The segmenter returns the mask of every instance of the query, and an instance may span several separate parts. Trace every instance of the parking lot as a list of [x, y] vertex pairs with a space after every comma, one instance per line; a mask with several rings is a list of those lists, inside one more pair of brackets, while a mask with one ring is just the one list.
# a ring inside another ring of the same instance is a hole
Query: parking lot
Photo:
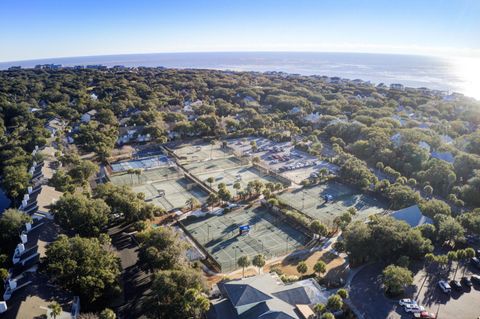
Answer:
[[[452, 290], [452, 294], [446, 294], [442, 292], [438, 286], [438, 281], [442, 279], [453, 279], [455, 271], [456, 265], [454, 264], [449, 271], [444, 272], [433, 269], [430, 270], [428, 275], [420, 265], [414, 277], [414, 286], [408, 289], [402, 298], [410, 298], [415, 300], [429, 312], [436, 314], [438, 319], [477, 319], [480, 314], [480, 308], [478, 304], [480, 300], [480, 285], [475, 283], [471, 289], [463, 285], [462, 291], [458, 291]], [[365, 267], [357, 274], [351, 283], [350, 296], [351, 301], [365, 318], [378, 319], [400, 319], [413, 318], [412, 314], [406, 313], [402, 306], [397, 305], [399, 299], [393, 299], [387, 298], [383, 292], [380, 275], [383, 268], [381, 265], [376, 264]], [[469, 265], [465, 271], [465, 276], [469, 276], [473, 273], [480, 274], [480, 271], [472, 269]], [[455, 278], [458, 280], [463, 276], [463, 269], [459, 269]]]
[[[228, 146], [235, 150], [235, 153], [239, 156], [259, 157], [263, 165], [287, 178], [293, 182], [299, 184], [303, 180], [309, 177], [314, 173], [318, 172], [320, 169], [325, 168], [331, 173], [335, 173], [338, 169], [336, 165], [323, 161], [318, 160], [316, 157], [296, 149], [291, 142], [287, 142], [277, 143], [264, 138], [251, 138], [247, 139], [237, 139], [228, 141]], [[255, 151], [252, 149], [251, 142], [255, 141], [257, 148]]]

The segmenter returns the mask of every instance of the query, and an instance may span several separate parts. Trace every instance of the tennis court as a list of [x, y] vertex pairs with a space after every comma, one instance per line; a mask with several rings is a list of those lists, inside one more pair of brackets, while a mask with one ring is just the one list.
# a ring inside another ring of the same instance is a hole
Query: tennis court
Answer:
[[184, 144], [177, 147], [173, 150], [176, 155], [180, 158], [182, 162], [200, 161], [221, 158], [230, 156], [230, 154], [222, 149], [222, 145], [221, 142], [217, 142], [213, 145], [209, 143], [195, 144]]
[[166, 210], [169, 211], [182, 208], [186, 205], [187, 200], [193, 197], [200, 201], [201, 203], [205, 202], [208, 194], [195, 184], [186, 178], [182, 177], [177, 179], [158, 181], [133, 187], [133, 190], [138, 193], [145, 193], [145, 201], [161, 206]]
[[193, 197], [200, 201], [200, 203], [204, 203], [208, 194], [197, 185], [183, 176], [185, 175], [174, 166], [169, 167], [164, 167], [142, 171], [138, 174], [133, 173], [131, 174], [127, 173], [110, 176], [110, 179], [113, 184], [131, 186], [133, 191], [145, 194], [145, 201], [150, 202], [163, 208], [168, 211], [176, 209], [180, 209], [186, 206], [186, 201]]
[[128, 161], [115, 163], [111, 164], [112, 171], [115, 173], [126, 171], [130, 169], [149, 169], [162, 166], [168, 165], [169, 161], [168, 156], [160, 155], [162, 156], [157, 156]]
[[[369, 215], [380, 213], [386, 209], [386, 204], [374, 197], [358, 192], [354, 189], [346, 185], [335, 182], [328, 183], [282, 193], [279, 195], [279, 199], [294, 208], [303, 212], [313, 218], [318, 219], [327, 224], [332, 224], [334, 219], [342, 214], [350, 207], [356, 207], [357, 213], [354, 217], [354, 219], [362, 220], [366, 219]], [[325, 195], [331, 195], [332, 199], [325, 203]]]
[[222, 158], [211, 160], [189, 163], [182, 166], [187, 169], [190, 173], [194, 174], [198, 174], [202, 173], [211, 172], [221, 171], [232, 168], [245, 166], [245, 163], [243, 163], [238, 159], [234, 157], [230, 156], [231, 157]]
[[162, 180], [166, 180], [178, 178], [183, 177], [183, 173], [178, 170], [176, 166], [168, 166], [154, 169], [141, 171], [139, 174], [133, 173], [127, 173], [119, 174], [110, 176], [111, 182], [117, 185], [125, 185], [130, 186], [141, 185], [152, 182]]
[[[217, 261], [221, 266], [223, 271], [231, 271], [238, 268], [237, 263], [238, 258], [242, 256], [247, 256], [251, 259], [258, 254], [262, 254], [268, 259], [285, 255], [303, 246], [308, 242], [309, 238], [260, 206], [237, 210], [223, 215], [217, 216], [208, 215], [200, 218], [191, 216], [182, 222], [188, 231]], [[245, 235], [239, 235], [239, 227], [245, 225], [250, 225], [250, 232]]]
[[218, 183], [225, 183], [227, 187], [234, 195], [236, 190], [232, 186], [237, 182], [239, 182], [241, 186], [241, 189], [245, 189], [250, 181], [257, 180], [261, 181], [262, 183], [266, 183], [270, 182], [275, 183], [280, 183], [275, 177], [265, 174], [256, 168], [252, 166], [242, 166], [235, 168], [227, 169], [219, 171], [215, 171], [204, 173], [200, 173], [196, 174], [198, 178], [208, 184], [207, 179], [211, 177], [215, 180], [214, 181], [211, 186], [218, 190]]

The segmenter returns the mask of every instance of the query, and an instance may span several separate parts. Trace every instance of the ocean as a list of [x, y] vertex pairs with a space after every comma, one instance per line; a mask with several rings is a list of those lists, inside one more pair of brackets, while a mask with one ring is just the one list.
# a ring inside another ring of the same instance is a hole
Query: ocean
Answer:
[[[320, 53], [298, 52], [220, 52], [216, 53], [168, 53], [115, 55], [57, 58], [37, 60], [10, 62], [0, 62], [0, 69], [6, 69], [11, 66], [33, 67], [37, 64], [56, 63], [65, 66], [100, 64], [108, 66], [121, 65], [132, 67], [133, 66], [180, 68], [192, 68], [243, 71], [281, 71], [294, 74], [335, 76], [351, 79], [361, 79], [376, 84], [383, 83], [388, 84], [399, 83], [412, 87], [426, 87], [433, 89], [458, 92], [480, 99], [480, 92], [476, 89], [480, 87], [478, 74], [472, 81], [472, 70], [469, 65], [462, 67], [456, 60], [435, 57], [408, 55], [353, 53]], [[471, 70], [466, 73], [464, 69]], [[480, 63], [476, 63], [477, 69]]]

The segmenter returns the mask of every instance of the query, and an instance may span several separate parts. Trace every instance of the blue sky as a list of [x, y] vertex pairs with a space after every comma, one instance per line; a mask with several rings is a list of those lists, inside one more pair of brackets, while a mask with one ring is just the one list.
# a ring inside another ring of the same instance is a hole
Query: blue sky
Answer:
[[401, 1], [333, 0], [216, 0], [210, 1], [204, 0], [190, 1], [184, 0], [158, 1], [130, 0], [0, 0], [0, 61], [56, 57], [112, 54], [201, 51], [336, 51], [425, 54], [449, 56], [480, 56], [480, 0], [405, 0]]

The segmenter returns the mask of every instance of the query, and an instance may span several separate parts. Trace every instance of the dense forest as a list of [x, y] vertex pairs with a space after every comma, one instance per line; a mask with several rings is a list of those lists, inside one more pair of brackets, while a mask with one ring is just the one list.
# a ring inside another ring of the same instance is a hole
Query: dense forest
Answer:
[[[172, 138], [209, 137], [223, 138], [256, 135], [264, 136], [276, 141], [293, 140], [314, 154], [320, 154], [324, 145], [331, 145], [336, 155], [335, 160], [342, 168], [341, 173], [346, 181], [361, 187], [368, 187], [373, 184], [395, 201], [397, 193], [407, 193], [414, 201], [417, 195], [409, 189], [418, 189], [421, 193], [439, 195], [456, 207], [479, 207], [480, 175], [480, 105], [478, 101], [454, 94], [447, 96], [440, 92], [423, 89], [394, 90], [382, 85], [375, 86], [362, 81], [332, 80], [326, 77], [290, 75], [279, 73], [241, 73], [201, 70], [181, 70], [157, 68], [117, 69], [100, 70], [63, 68], [58, 70], [33, 69], [4, 71], [0, 73], [0, 150], [2, 186], [13, 200], [18, 199], [29, 184], [28, 167], [33, 160], [31, 153], [35, 146], [41, 147], [50, 135], [46, 127], [48, 121], [54, 118], [65, 120], [75, 144], [83, 151], [97, 153], [99, 160], [105, 160], [115, 145], [120, 127], [135, 125], [153, 137], [156, 142], [165, 142]], [[98, 111], [94, 121], [80, 124], [79, 120], [82, 114], [91, 110]], [[389, 178], [379, 181], [366, 165], [384, 171]], [[185, 111], [189, 104], [192, 114]]]

